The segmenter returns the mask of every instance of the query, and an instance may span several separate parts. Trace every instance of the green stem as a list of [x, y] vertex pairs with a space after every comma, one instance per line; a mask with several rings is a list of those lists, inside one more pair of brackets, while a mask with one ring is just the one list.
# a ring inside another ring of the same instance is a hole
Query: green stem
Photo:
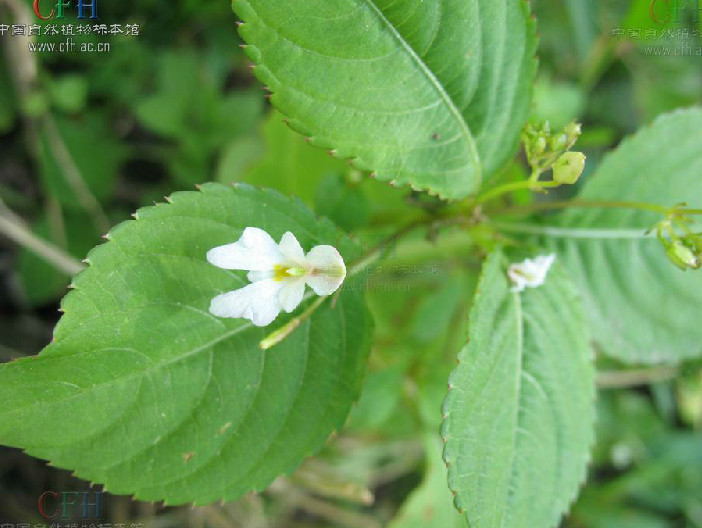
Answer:
[[[536, 191], [560, 186], [560, 183], [552, 181], [534, 181], [530, 178], [529, 180], [508, 183], [494, 188], [487, 191], [474, 200], [473, 205], [479, 205], [507, 193], [525, 189]], [[541, 172], [535, 170], [532, 174], [532, 178], [536, 175], [537, 179], [540, 173]]]
[[327, 298], [327, 296], [320, 296], [302, 313], [288, 322], [282, 327], [274, 331], [260, 341], [259, 346], [262, 350], [267, 350], [278, 344], [286, 338], [315, 312]]
[[[631, 209], [647, 211], [665, 215], [669, 213], [669, 208], [653, 204], [640, 202], [610, 201], [596, 201], [571, 200], [567, 201], [544, 202], [523, 206], [516, 206], [494, 209], [485, 212], [489, 215], [518, 214], [526, 214], [552, 210], [571, 208], [593, 208], [616, 209]], [[680, 211], [686, 214], [702, 214], [702, 210], [689, 209]]]
[[532, 172], [530, 176], [528, 181], [532, 183], [534, 183], [538, 182], [539, 178], [543, 171], [543, 170], [538, 167], [532, 167]]

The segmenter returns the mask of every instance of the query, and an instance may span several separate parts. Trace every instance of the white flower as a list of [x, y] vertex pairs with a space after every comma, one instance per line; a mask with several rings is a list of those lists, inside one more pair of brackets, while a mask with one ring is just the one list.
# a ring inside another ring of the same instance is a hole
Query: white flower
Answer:
[[210, 304], [210, 313], [219, 317], [250, 319], [255, 326], [268, 326], [282, 310], [290, 313], [302, 302], [306, 284], [318, 295], [327, 296], [336, 291], [345, 280], [346, 268], [342, 257], [334, 247], [327, 245], [314, 246], [306, 255], [293, 233], [286, 232], [278, 245], [268, 233], [259, 228], [247, 227], [237, 242], [217, 247], [207, 253], [208, 262], [225, 269], [247, 270], [250, 284], [242, 288], [215, 297]]
[[551, 255], [539, 256], [533, 259], [527, 259], [520, 263], [510, 265], [507, 272], [509, 277], [513, 284], [512, 292], [521, 292], [527, 287], [535, 288], [543, 284], [549, 270], [555, 259], [555, 254], [549, 254]]

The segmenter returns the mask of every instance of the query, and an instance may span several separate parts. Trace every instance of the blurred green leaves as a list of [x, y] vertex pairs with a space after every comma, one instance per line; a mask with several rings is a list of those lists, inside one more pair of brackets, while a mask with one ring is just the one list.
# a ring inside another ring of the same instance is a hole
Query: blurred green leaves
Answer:
[[124, 147], [118, 142], [105, 119], [100, 114], [74, 118], [58, 117], [40, 130], [38, 155], [41, 171], [42, 181], [48, 194], [54, 197], [67, 207], [74, 209], [87, 209], [85, 195], [89, 193], [99, 201], [105, 201], [110, 197], [116, 184], [117, 171], [125, 153]]
[[6, 71], [4, 61], [0, 60], [0, 135], [8, 132], [14, 124], [16, 115], [15, 104], [15, 97], [13, 93], [13, 88], [9, 77]]
[[222, 95], [221, 90], [222, 79], [201, 62], [201, 58], [190, 52], [171, 52], [162, 54], [159, 61], [156, 80], [156, 92], [136, 103], [136, 116], [144, 127], [162, 137], [175, 143], [174, 148], [169, 150], [167, 161], [170, 172], [181, 185], [192, 185], [211, 179], [210, 175], [216, 153], [235, 138], [253, 129], [260, 118], [263, 106], [261, 96], [252, 92], [238, 92]]

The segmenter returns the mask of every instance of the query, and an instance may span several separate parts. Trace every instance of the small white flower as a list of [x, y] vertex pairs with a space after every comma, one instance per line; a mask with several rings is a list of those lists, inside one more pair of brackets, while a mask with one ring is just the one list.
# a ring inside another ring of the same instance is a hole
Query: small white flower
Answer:
[[512, 292], [521, 292], [527, 287], [535, 288], [543, 284], [549, 270], [555, 259], [555, 254], [549, 254], [551, 255], [539, 256], [533, 259], [527, 259], [520, 263], [510, 265], [507, 272], [509, 277], [513, 284]]
[[268, 326], [282, 310], [290, 313], [302, 302], [306, 284], [318, 295], [327, 296], [336, 291], [345, 280], [346, 268], [342, 257], [334, 247], [327, 245], [314, 246], [306, 255], [295, 236], [287, 231], [278, 245], [268, 233], [259, 228], [247, 227], [237, 242], [217, 247], [207, 252], [207, 260], [220, 268], [250, 271], [247, 276], [251, 284], [239, 289], [215, 297], [211, 302], [210, 311], [213, 315], [220, 317], [249, 319], [255, 326]]

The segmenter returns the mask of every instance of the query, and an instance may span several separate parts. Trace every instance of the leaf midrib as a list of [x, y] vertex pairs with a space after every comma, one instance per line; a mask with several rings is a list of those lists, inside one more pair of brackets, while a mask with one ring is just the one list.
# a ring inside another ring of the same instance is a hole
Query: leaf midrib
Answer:
[[400, 45], [420, 69], [437, 92], [439, 96], [446, 106], [450, 113], [456, 120], [461, 128], [470, 152], [475, 169], [476, 178], [479, 182], [482, 177], [482, 171], [480, 158], [474, 138], [463, 115], [432, 70], [427, 65], [397, 29], [387, 18], [373, 0], [360, 0], [374, 13]]
[[[520, 416], [521, 384], [523, 368], [523, 351], [524, 347], [523, 340], [523, 328], [522, 307], [521, 300], [518, 293], [510, 293], [515, 309], [517, 340], [518, 367], [516, 370], [516, 388], [515, 393], [517, 401], [515, 416], [515, 423], [513, 431], [512, 446], [509, 465], [510, 473], [510, 482], [506, 499], [507, 502], [511, 502], [513, 497], [512, 492], [515, 475], [514, 466], [517, 451], [518, 437], [520, 426]], [[500, 526], [504, 528], [507, 517], [508, 507], [502, 511], [503, 515], [500, 520]]]

